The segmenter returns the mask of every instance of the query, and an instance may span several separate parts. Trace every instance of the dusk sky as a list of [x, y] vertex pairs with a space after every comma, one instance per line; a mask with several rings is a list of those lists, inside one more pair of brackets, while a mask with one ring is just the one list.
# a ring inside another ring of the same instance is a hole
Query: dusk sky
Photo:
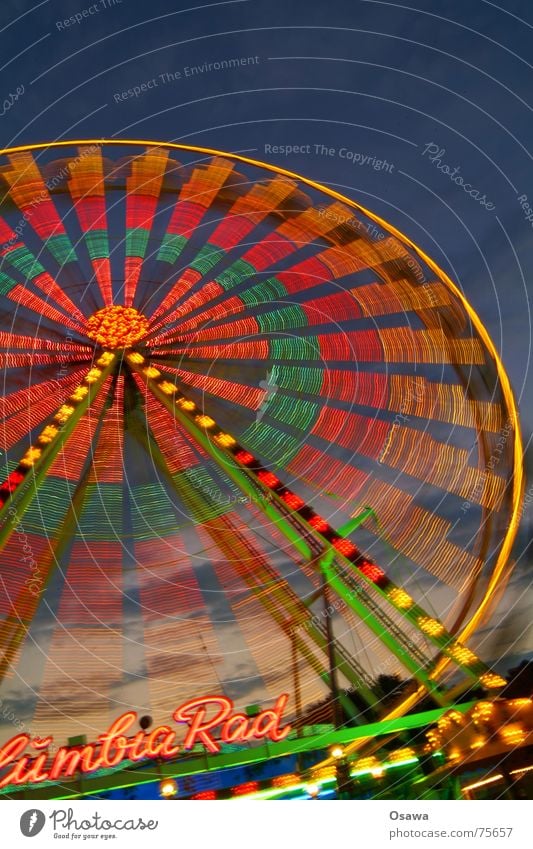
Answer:
[[[138, 139], [182, 142], [249, 155], [329, 185], [381, 216], [415, 241], [449, 273], [475, 308], [501, 354], [519, 402], [525, 442], [533, 431], [530, 292], [533, 269], [533, 51], [533, 8], [528, 0], [452, 2], [448, 0], [412, 0], [412, 4], [367, 0], [235, 0], [194, 5], [194, 0], [95, 0], [4, 0], [0, 14], [3, 42], [0, 105], [2, 147], [66, 139]], [[519, 564], [499, 613], [510, 617], [489, 639], [490, 651], [521, 659], [530, 649], [530, 555], [526, 554], [533, 525], [533, 492], [528, 481], [524, 519], [515, 554]]]

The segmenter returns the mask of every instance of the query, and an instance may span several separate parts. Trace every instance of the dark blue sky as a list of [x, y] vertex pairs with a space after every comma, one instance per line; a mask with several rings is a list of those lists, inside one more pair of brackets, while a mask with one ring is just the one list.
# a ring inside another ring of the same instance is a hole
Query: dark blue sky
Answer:
[[[3, 40], [0, 121], [3, 146], [65, 138], [122, 137], [180, 141], [233, 151], [248, 151], [251, 157], [270, 161], [338, 188], [398, 226], [440, 262], [465, 292], [487, 326], [505, 362], [520, 403], [526, 437], [533, 431], [533, 383], [530, 370], [531, 326], [528, 294], [533, 268], [533, 224], [526, 217], [533, 206], [533, 62], [533, 8], [529, 0], [467, 0], [411, 0], [412, 5], [376, 0], [233, 0], [211, 4], [182, 0], [95, 0], [3, 0], [0, 25]], [[299, 147], [287, 156], [280, 148]], [[446, 164], [457, 180], [442, 170]]]
[[[451, 271], [486, 322], [510, 372], [521, 405], [526, 432], [533, 428], [532, 385], [527, 369], [530, 350], [530, 313], [527, 292], [533, 261], [533, 229], [518, 199], [525, 194], [533, 207], [533, 159], [531, 149], [533, 10], [527, 0], [505, 0], [505, 8], [483, 0], [463, 4], [441, 0], [413, 0], [413, 6], [374, 0], [334, 0], [330, 2], [243, 0], [205, 4], [167, 0], [98, 0], [94, 2], [8, 0], [2, 4], [3, 67], [0, 97], [5, 100], [1, 121], [3, 145], [63, 138], [116, 136], [179, 140], [230, 150], [249, 150], [251, 156], [272, 161], [338, 187], [399, 226]], [[438, 168], [439, 163], [453, 168], [478, 195], [474, 198]], [[231, 59], [248, 60], [239, 66], [216, 71], [208, 65]], [[273, 150], [280, 145], [301, 145], [299, 152], [288, 155]], [[372, 158], [392, 166], [376, 168]], [[127, 91], [145, 85], [136, 97]]]

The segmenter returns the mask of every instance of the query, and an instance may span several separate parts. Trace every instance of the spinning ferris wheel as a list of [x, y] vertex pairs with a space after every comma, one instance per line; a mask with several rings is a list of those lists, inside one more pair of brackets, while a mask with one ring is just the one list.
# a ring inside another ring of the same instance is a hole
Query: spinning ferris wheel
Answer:
[[[217, 151], [163, 143], [83, 141], [7, 149], [1, 166], [0, 275], [2, 402], [0, 513], [0, 631], [2, 692], [29, 692], [26, 708], [35, 732], [100, 731], [124, 705], [143, 708], [163, 718], [179, 700], [216, 688], [241, 703], [273, 699], [286, 684], [291, 651], [296, 654], [304, 703], [321, 698], [329, 682], [331, 651], [344, 691], [356, 692], [375, 717], [380, 715], [375, 674], [399, 672], [419, 685], [396, 710], [406, 710], [424, 691], [446, 705], [446, 685], [457, 672], [490, 690], [503, 684], [466, 643], [488, 615], [507, 579], [522, 485], [517, 412], [506, 375], [488, 334], [460, 291], [432, 261], [392, 227], [345, 197], [287, 171]], [[317, 589], [328, 585], [335, 636], [332, 650], [317, 606]]]

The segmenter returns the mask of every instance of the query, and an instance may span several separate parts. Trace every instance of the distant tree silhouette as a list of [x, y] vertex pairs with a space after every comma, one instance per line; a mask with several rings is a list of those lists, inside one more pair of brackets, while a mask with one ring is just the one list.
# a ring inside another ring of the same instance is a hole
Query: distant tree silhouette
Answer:
[[533, 697], [533, 660], [529, 659], [522, 661], [519, 665], [508, 670], [505, 677], [508, 683], [502, 691], [502, 696], [505, 698]]
[[[322, 699], [308, 705], [302, 713], [299, 721], [292, 722], [295, 727], [300, 727], [321, 724], [331, 724], [333, 721], [333, 706], [331, 694], [328, 694]], [[348, 690], [350, 691], [343, 691], [343, 696], [351, 701], [354, 707], [353, 713], [357, 715], [365, 714], [365, 721], [371, 721], [373, 717], [369, 708], [365, 701], [360, 697], [356, 691]], [[352, 716], [344, 707], [341, 700], [341, 713], [342, 725], [352, 725], [356, 717]]]
[[410, 682], [401, 678], [398, 674], [381, 674], [376, 678], [374, 690], [379, 695], [381, 703], [386, 705], [398, 698], [409, 684]]
[[[379, 708], [385, 708], [399, 701], [406, 691], [411, 692], [417, 684], [411, 679], [403, 679], [399, 674], [381, 674], [375, 679], [373, 689], [380, 702]], [[501, 693], [503, 698], [533, 697], [533, 660], [524, 660], [518, 665], [508, 670], [505, 677], [508, 683]], [[322, 699], [307, 706], [298, 722], [292, 724], [300, 727], [319, 724], [330, 724], [333, 720], [332, 699], [330, 693]], [[366, 704], [356, 691], [349, 690], [343, 692], [352, 702], [359, 716], [365, 713], [365, 721], [371, 721], [375, 717]], [[486, 695], [481, 687], [474, 685], [456, 698], [459, 703], [483, 699]], [[417, 713], [433, 709], [438, 705], [429, 694], [412, 707], [409, 713]], [[353, 719], [341, 704], [342, 724], [351, 724]]]

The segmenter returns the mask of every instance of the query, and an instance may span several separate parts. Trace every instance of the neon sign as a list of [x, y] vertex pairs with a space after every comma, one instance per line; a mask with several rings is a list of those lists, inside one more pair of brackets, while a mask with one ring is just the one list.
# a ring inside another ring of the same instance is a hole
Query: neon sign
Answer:
[[[73, 748], [61, 747], [50, 761], [49, 749], [54, 737], [32, 738], [27, 734], [21, 734], [12, 738], [0, 748], [0, 771], [9, 768], [0, 779], [0, 788], [10, 785], [21, 785], [74, 777], [76, 773], [90, 774], [98, 770], [118, 766], [123, 760], [138, 761], [146, 759], [170, 759], [200, 743], [211, 753], [219, 753], [223, 743], [235, 743], [263, 739], [278, 742], [286, 738], [292, 728], [288, 724], [282, 727], [283, 713], [289, 697], [282, 693], [272, 709], [266, 709], [251, 717], [234, 711], [234, 703], [225, 696], [210, 696], [189, 700], [176, 709], [172, 718], [178, 723], [185, 723], [189, 726], [183, 743], [176, 743], [176, 730], [167, 725], [159, 726], [149, 732], [140, 731], [128, 737], [138, 719], [137, 712], [129, 711], [117, 718], [106, 732], [99, 736], [96, 742]], [[35, 752], [23, 754], [29, 747]], [[218, 729], [218, 736], [213, 736]]]

